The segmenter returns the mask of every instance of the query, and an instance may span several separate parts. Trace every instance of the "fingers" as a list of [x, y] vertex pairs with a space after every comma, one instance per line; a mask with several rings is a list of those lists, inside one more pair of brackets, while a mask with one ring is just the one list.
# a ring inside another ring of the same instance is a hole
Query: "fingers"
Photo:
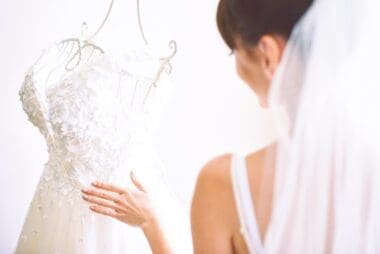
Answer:
[[94, 188], [90, 188], [86, 190], [82, 190], [82, 194], [83, 193], [88, 196], [96, 197], [110, 201], [112, 201], [118, 203], [120, 202], [120, 195], [113, 192], [102, 190], [104, 189]]
[[134, 173], [133, 172], [132, 170], [130, 173], [130, 175], [131, 179], [134, 185], [141, 191], [146, 192], [145, 188], [143, 186], [137, 179]]
[[97, 188], [109, 191], [115, 192], [121, 194], [125, 194], [126, 191], [122, 188], [114, 185], [112, 184], [96, 181], [92, 183], [93, 186]]
[[105, 207], [106, 208], [110, 208], [117, 211], [124, 211], [123, 208], [118, 205], [114, 202], [101, 198], [98, 197], [85, 194], [83, 194], [82, 197], [84, 200], [93, 204]]
[[90, 209], [95, 212], [99, 214], [100, 214], [112, 217], [118, 219], [119, 219], [119, 212], [118, 214], [115, 210], [100, 206], [96, 205], [92, 205], [91, 207], [90, 205]]

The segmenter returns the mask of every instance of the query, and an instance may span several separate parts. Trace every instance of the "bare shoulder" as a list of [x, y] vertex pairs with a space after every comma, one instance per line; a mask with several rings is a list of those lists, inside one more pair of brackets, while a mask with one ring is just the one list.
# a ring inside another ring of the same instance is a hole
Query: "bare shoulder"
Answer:
[[233, 221], [234, 215], [232, 187], [230, 183], [230, 178], [229, 173], [231, 158], [231, 154], [225, 154], [214, 159], [205, 164], [199, 174], [193, 196], [191, 211], [191, 219], [194, 249], [194, 253], [232, 253], [231, 239], [233, 230], [233, 225], [237, 223]]
[[[231, 173], [230, 175], [231, 166], [232, 154], [227, 153], [216, 157], [205, 164], [198, 175], [197, 184], [205, 184], [211, 188], [217, 187], [224, 188], [231, 185]], [[266, 147], [248, 154], [246, 158], [250, 169], [251, 170], [258, 170], [262, 168], [262, 165], [266, 157], [268, 150], [273, 148], [271, 147]]]
[[[223, 217], [224, 215], [229, 209], [233, 200], [233, 196], [230, 173], [230, 167], [232, 155], [230, 154], [224, 154], [213, 159], [206, 163], [201, 170], [198, 176], [193, 197], [192, 208], [192, 212], [199, 213], [217, 211], [219, 217]], [[223, 200], [219, 198], [223, 196]]]
[[[199, 174], [197, 180], [193, 198], [193, 202], [206, 199], [208, 208], [211, 202], [216, 203], [221, 203], [216, 207], [226, 209], [234, 207], [234, 201], [231, 177], [231, 166], [232, 154], [223, 154], [211, 160], [204, 165]], [[246, 159], [249, 173], [250, 182], [252, 182], [253, 186], [260, 186], [260, 182], [262, 177], [262, 171], [266, 153], [268, 148], [263, 148], [247, 155]], [[223, 199], [217, 198], [223, 196]]]
[[197, 182], [200, 184], [203, 183], [207, 183], [207, 185], [218, 186], [222, 187], [229, 183], [230, 175], [230, 167], [232, 155], [230, 154], [225, 154], [220, 156], [219, 156], [211, 160], [204, 165], [199, 174]]

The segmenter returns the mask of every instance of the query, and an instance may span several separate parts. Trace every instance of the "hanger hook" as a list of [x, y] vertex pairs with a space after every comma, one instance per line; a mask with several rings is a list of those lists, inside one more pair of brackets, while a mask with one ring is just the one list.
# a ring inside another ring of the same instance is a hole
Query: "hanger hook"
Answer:
[[81, 31], [81, 35], [82, 37], [86, 37], [88, 34], [88, 27], [87, 22], [83, 22], [82, 24]]
[[[93, 34], [89, 36], [88, 41], [90, 41], [98, 34], [105, 24], [108, 18], [113, 7], [114, 1], [115, 0], [111, 0], [111, 2], [108, 10], [105, 17], [102, 22], [98, 28]], [[143, 28], [141, 16], [140, 2], [141, 1], [137, 0], [137, 11], [139, 27], [140, 32], [145, 45], [148, 45], [148, 42], [145, 35]], [[84, 26], [85, 26], [87, 30], [87, 24], [85, 21], [82, 26], [82, 33], [83, 35], [83, 30]]]
[[147, 44], [148, 46], [148, 42], [147, 40], [144, 32], [142, 23], [141, 14], [140, 2], [141, 1], [137, 0], [137, 10], [139, 29], [143, 40], [146, 46]]
[[[113, 7], [114, 1], [115, 0], [111, 0], [111, 2], [105, 17], [100, 25], [96, 31], [90, 36], [89, 37], [87, 40], [90, 41], [98, 34], [105, 24], [110, 15], [110, 13]], [[84, 23], [86, 23], [85, 21]], [[83, 26], [82, 27], [83, 29]]]

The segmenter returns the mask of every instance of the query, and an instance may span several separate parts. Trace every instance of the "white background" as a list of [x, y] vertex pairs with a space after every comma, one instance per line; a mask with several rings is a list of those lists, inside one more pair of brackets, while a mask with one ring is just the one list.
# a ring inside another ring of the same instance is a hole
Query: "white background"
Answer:
[[[150, 43], [164, 47], [171, 38], [178, 42], [178, 53], [173, 62], [172, 80], [176, 86], [157, 133], [157, 148], [166, 166], [170, 185], [177, 193], [187, 210], [190, 205], [191, 195], [198, 172], [207, 161], [220, 154], [233, 151], [248, 152], [267, 143], [270, 138], [269, 115], [258, 107], [255, 96], [238, 78], [235, 72], [234, 60], [218, 34], [215, 19], [217, 0], [141, 0], [142, 16], [145, 32]], [[36, 128], [28, 121], [19, 101], [18, 92], [26, 70], [38, 56], [42, 49], [61, 39], [79, 35], [82, 22], [86, 20], [91, 31], [102, 21], [110, 1], [103, 0], [1, 0], [0, 5], [0, 208], [0, 253], [11, 253], [15, 246], [30, 202], [44, 163], [47, 159], [47, 150], [44, 140]], [[115, 0], [114, 8], [108, 21], [96, 40], [106, 51], [113, 52], [142, 45], [138, 30], [136, 15], [136, 2], [132, 0]]]

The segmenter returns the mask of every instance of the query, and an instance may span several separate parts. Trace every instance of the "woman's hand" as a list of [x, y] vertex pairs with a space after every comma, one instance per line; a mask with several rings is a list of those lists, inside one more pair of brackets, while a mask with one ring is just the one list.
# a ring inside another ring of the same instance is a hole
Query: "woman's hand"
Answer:
[[95, 212], [101, 214], [115, 218], [132, 226], [137, 226], [143, 228], [155, 223], [155, 219], [156, 217], [154, 208], [147, 192], [140, 182], [136, 178], [132, 171], [130, 176], [133, 183], [138, 189], [134, 190], [126, 188], [121, 188], [108, 183], [98, 182], [92, 183], [92, 187], [82, 191], [84, 200], [91, 203], [90, 209]]
[[117, 219], [132, 226], [136, 226], [141, 227], [149, 243], [153, 254], [173, 254], [174, 252], [169, 240], [166, 239], [166, 235], [158, 218], [151, 199], [150, 200], [149, 194], [139, 181], [136, 178], [132, 171], [130, 176], [133, 183], [137, 188], [137, 190], [122, 188], [107, 183], [99, 182], [94, 182], [90, 188], [82, 191], [83, 193], [83, 199], [90, 203], [91, 203], [90, 209], [97, 213], [112, 217]]

